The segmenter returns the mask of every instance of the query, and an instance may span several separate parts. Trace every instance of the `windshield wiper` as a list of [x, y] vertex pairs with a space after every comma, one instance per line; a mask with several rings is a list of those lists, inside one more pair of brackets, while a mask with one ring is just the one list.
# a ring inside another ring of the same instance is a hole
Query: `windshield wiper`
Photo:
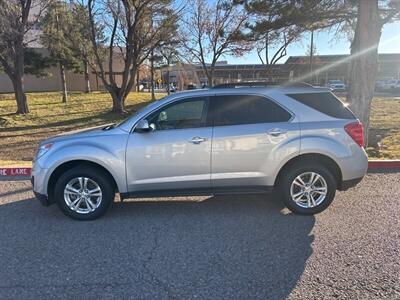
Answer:
[[101, 130], [106, 130], [104, 131], [109, 130], [115, 128], [116, 124], [117, 123], [113, 123], [113, 124], [108, 125]]

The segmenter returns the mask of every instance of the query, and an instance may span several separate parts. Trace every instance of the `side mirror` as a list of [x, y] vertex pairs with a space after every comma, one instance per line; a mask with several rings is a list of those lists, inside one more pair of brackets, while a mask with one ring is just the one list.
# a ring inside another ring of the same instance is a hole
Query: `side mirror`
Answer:
[[146, 119], [141, 119], [143, 120], [140, 120], [135, 128], [135, 131], [140, 133], [149, 132], [153, 130], [153, 128], [151, 127]]

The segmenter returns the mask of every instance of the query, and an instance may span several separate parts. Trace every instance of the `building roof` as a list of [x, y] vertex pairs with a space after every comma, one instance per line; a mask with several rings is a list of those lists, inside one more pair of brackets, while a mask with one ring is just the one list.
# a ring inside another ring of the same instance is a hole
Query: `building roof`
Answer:
[[[344, 59], [350, 55], [348, 54], [343, 54], [339, 55], [318, 55], [314, 56], [314, 60], [318, 60], [318, 63], [328, 64], [336, 62], [340, 60]], [[400, 53], [381, 53], [378, 57], [379, 61], [384, 62], [390, 62], [392, 61], [396, 62], [400, 62]], [[285, 64], [309, 64], [309, 56], [291, 56], [286, 60]]]
[[[240, 71], [249, 70], [265, 70], [266, 66], [262, 64], [227, 64], [216, 64], [215, 69], [219, 71], [229, 71], [242, 70]], [[282, 69], [282, 67], [290, 67], [294, 65], [309, 65], [309, 56], [291, 56], [287, 59], [285, 63], [282, 63], [268, 66], [271, 71], [275, 70]], [[314, 56], [314, 63], [319, 64], [332, 64], [348, 57], [348, 54], [340, 54], [336, 55], [318, 55]], [[400, 53], [383, 53], [379, 55], [379, 61], [389, 63], [393, 62], [400, 63]], [[185, 66], [189, 66], [193, 67], [197, 69], [202, 69], [202, 64], [185, 64]]]

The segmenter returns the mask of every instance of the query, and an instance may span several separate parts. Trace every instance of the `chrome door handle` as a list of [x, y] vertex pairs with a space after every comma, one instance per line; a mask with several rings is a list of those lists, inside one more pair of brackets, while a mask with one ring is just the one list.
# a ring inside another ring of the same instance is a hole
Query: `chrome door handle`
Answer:
[[207, 139], [203, 137], [194, 137], [188, 141], [191, 143], [196, 144], [200, 144], [202, 142], [206, 141]]
[[287, 132], [287, 131], [280, 129], [274, 128], [276, 129], [272, 129], [268, 131], [268, 134], [275, 137], [279, 136], [283, 134], [286, 134]]

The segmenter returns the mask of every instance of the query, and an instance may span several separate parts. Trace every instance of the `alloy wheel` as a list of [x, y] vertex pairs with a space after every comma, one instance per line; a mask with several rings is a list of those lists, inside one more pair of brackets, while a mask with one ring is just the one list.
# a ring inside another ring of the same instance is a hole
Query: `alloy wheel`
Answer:
[[102, 200], [102, 191], [98, 183], [91, 179], [86, 177], [78, 177], [70, 180], [66, 185], [64, 189], [64, 198], [65, 202], [70, 209], [80, 214], [87, 214], [92, 212], [98, 208]]
[[297, 176], [293, 181], [290, 188], [290, 192], [292, 200], [299, 206], [303, 208], [311, 208], [319, 205], [325, 200], [328, 190], [328, 186], [326, 181], [323, 176], [315, 172], [306, 172]]

